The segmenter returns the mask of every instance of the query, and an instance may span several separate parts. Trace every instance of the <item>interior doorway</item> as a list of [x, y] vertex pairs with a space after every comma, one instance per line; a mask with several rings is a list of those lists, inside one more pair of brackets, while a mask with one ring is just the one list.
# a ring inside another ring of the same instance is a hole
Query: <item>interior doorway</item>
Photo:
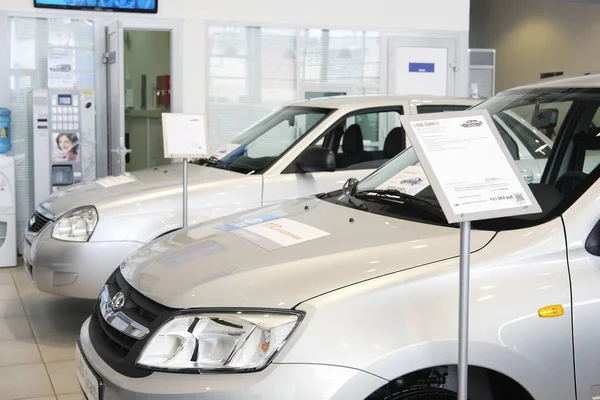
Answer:
[[167, 31], [133, 30], [124, 30], [125, 106], [125, 147], [131, 151], [126, 157], [126, 171], [133, 171], [166, 164], [171, 161], [164, 158], [162, 125], [161, 113], [170, 112], [171, 42], [171, 32]]
[[120, 21], [107, 26], [107, 68], [108, 110], [109, 175], [114, 175], [153, 167], [166, 164], [171, 161], [164, 158], [162, 124], [162, 113], [171, 111], [172, 105], [171, 79], [172, 75], [172, 31], [165, 29], [125, 29]]

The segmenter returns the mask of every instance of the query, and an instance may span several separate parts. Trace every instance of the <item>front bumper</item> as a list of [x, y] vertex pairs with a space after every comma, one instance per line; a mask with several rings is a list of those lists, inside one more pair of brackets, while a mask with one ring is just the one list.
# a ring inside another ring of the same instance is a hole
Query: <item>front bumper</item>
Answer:
[[237, 374], [180, 374], [155, 372], [150, 376], [142, 378], [131, 378], [118, 374], [99, 357], [90, 341], [88, 319], [82, 326], [80, 336], [81, 349], [86, 359], [103, 382], [104, 400], [128, 399], [145, 400], [190, 400], [194, 399], [209, 400], [252, 400], [263, 399], [290, 400], [325, 399], [342, 400], [363, 399], [388, 382], [383, 379], [359, 370], [336, 366], [304, 364], [280, 364], [274, 363], [262, 372]]
[[127, 256], [145, 244], [137, 242], [65, 242], [51, 238], [51, 224], [38, 235], [36, 236], [25, 235], [23, 242], [23, 258], [26, 271], [39, 290], [45, 292], [64, 296], [91, 299], [95, 299], [98, 295], [108, 277], [124, 260]]

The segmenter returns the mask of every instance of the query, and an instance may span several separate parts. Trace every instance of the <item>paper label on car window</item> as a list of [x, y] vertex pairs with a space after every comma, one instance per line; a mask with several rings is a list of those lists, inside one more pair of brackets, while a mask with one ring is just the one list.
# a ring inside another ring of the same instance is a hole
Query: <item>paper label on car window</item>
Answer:
[[330, 235], [329, 233], [309, 225], [286, 218], [279, 218], [272, 220], [256, 224], [252, 224], [243, 228], [231, 231], [231, 233], [248, 240], [269, 251], [291, 246]]
[[213, 153], [212, 152], [211, 157], [220, 160], [227, 156], [240, 147], [240, 145], [238, 144], [229, 143], [222, 146]]
[[419, 165], [413, 165], [406, 168], [385, 182], [376, 189], [381, 190], [397, 190], [408, 195], [415, 195], [417, 194], [429, 186], [429, 182], [422, 167]]
[[124, 175], [120, 175], [122, 176], [113, 176], [100, 179], [95, 182], [99, 184], [99, 185], [105, 188], [108, 188], [121, 185], [130, 183], [135, 182], [135, 179], [131, 177]]

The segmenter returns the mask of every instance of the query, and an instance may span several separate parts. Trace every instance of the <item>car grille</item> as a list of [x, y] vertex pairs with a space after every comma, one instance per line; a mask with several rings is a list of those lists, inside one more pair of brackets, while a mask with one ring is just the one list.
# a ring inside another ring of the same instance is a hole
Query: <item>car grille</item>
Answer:
[[124, 306], [120, 311], [136, 322], [148, 328], [151, 332], [141, 341], [126, 335], [107, 323], [101, 314], [99, 301], [97, 302], [91, 317], [89, 330], [91, 342], [99, 356], [118, 373], [130, 377], [142, 377], [149, 376], [152, 372], [148, 370], [137, 368], [135, 363], [147, 341], [152, 335], [176, 310], [161, 305], [147, 298], [134, 289], [124, 278], [118, 268], [106, 283], [110, 298], [120, 292], [125, 295], [126, 299]]
[[[28, 224], [27, 230], [31, 233], [39, 233], [51, 220], [47, 218], [38, 212], [35, 212]], [[33, 224], [31, 223], [33, 220]]]

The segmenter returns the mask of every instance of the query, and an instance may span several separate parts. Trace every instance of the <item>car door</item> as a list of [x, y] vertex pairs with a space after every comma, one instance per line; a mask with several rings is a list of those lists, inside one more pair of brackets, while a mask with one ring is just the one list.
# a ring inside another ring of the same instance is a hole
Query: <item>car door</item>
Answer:
[[[563, 217], [567, 239], [568, 260], [571, 278], [573, 317], [573, 336], [574, 354], [578, 399], [600, 399], [600, 325], [600, 207], [600, 183], [598, 179], [600, 171], [597, 153], [600, 143], [596, 128], [592, 124], [586, 132], [586, 127], [579, 127], [578, 131], [570, 145], [575, 156], [568, 164], [567, 170], [563, 171], [557, 182], [558, 186], [575, 191], [579, 191], [579, 185], [584, 188], [590, 186], [577, 202], [564, 213]], [[596, 115], [600, 117], [600, 111], [596, 111]], [[599, 102], [593, 107], [599, 107]], [[565, 196], [570, 195], [567, 190]]]
[[[384, 158], [385, 142], [392, 131], [396, 128], [401, 127], [400, 117], [406, 108], [407, 104], [365, 109], [348, 113], [331, 124], [318, 139], [309, 145], [329, 148], [335, 154], [337, 165], [335, 171], [328, 171], [304, 173], [297, 168], [294, 161], [283, 167], [280, 172], [274, 171], [267, 172], [263, 178], [263, 206], [291, 198], [297, 198], [341, 189], [344, 183], [350, 178], [362, 179], [390, 159], [393, 153], [397, 154], [405, 148], [402, 141], [396, 144], [395, 148], [385, 154], [389, 158]], [[350, 149], [350, 143], [344, 143], [352, 137], [356, 148]], [[349, 154], [355, 150], [361, 154]], [[393, 134], [398, 135], [398, 129]]]

